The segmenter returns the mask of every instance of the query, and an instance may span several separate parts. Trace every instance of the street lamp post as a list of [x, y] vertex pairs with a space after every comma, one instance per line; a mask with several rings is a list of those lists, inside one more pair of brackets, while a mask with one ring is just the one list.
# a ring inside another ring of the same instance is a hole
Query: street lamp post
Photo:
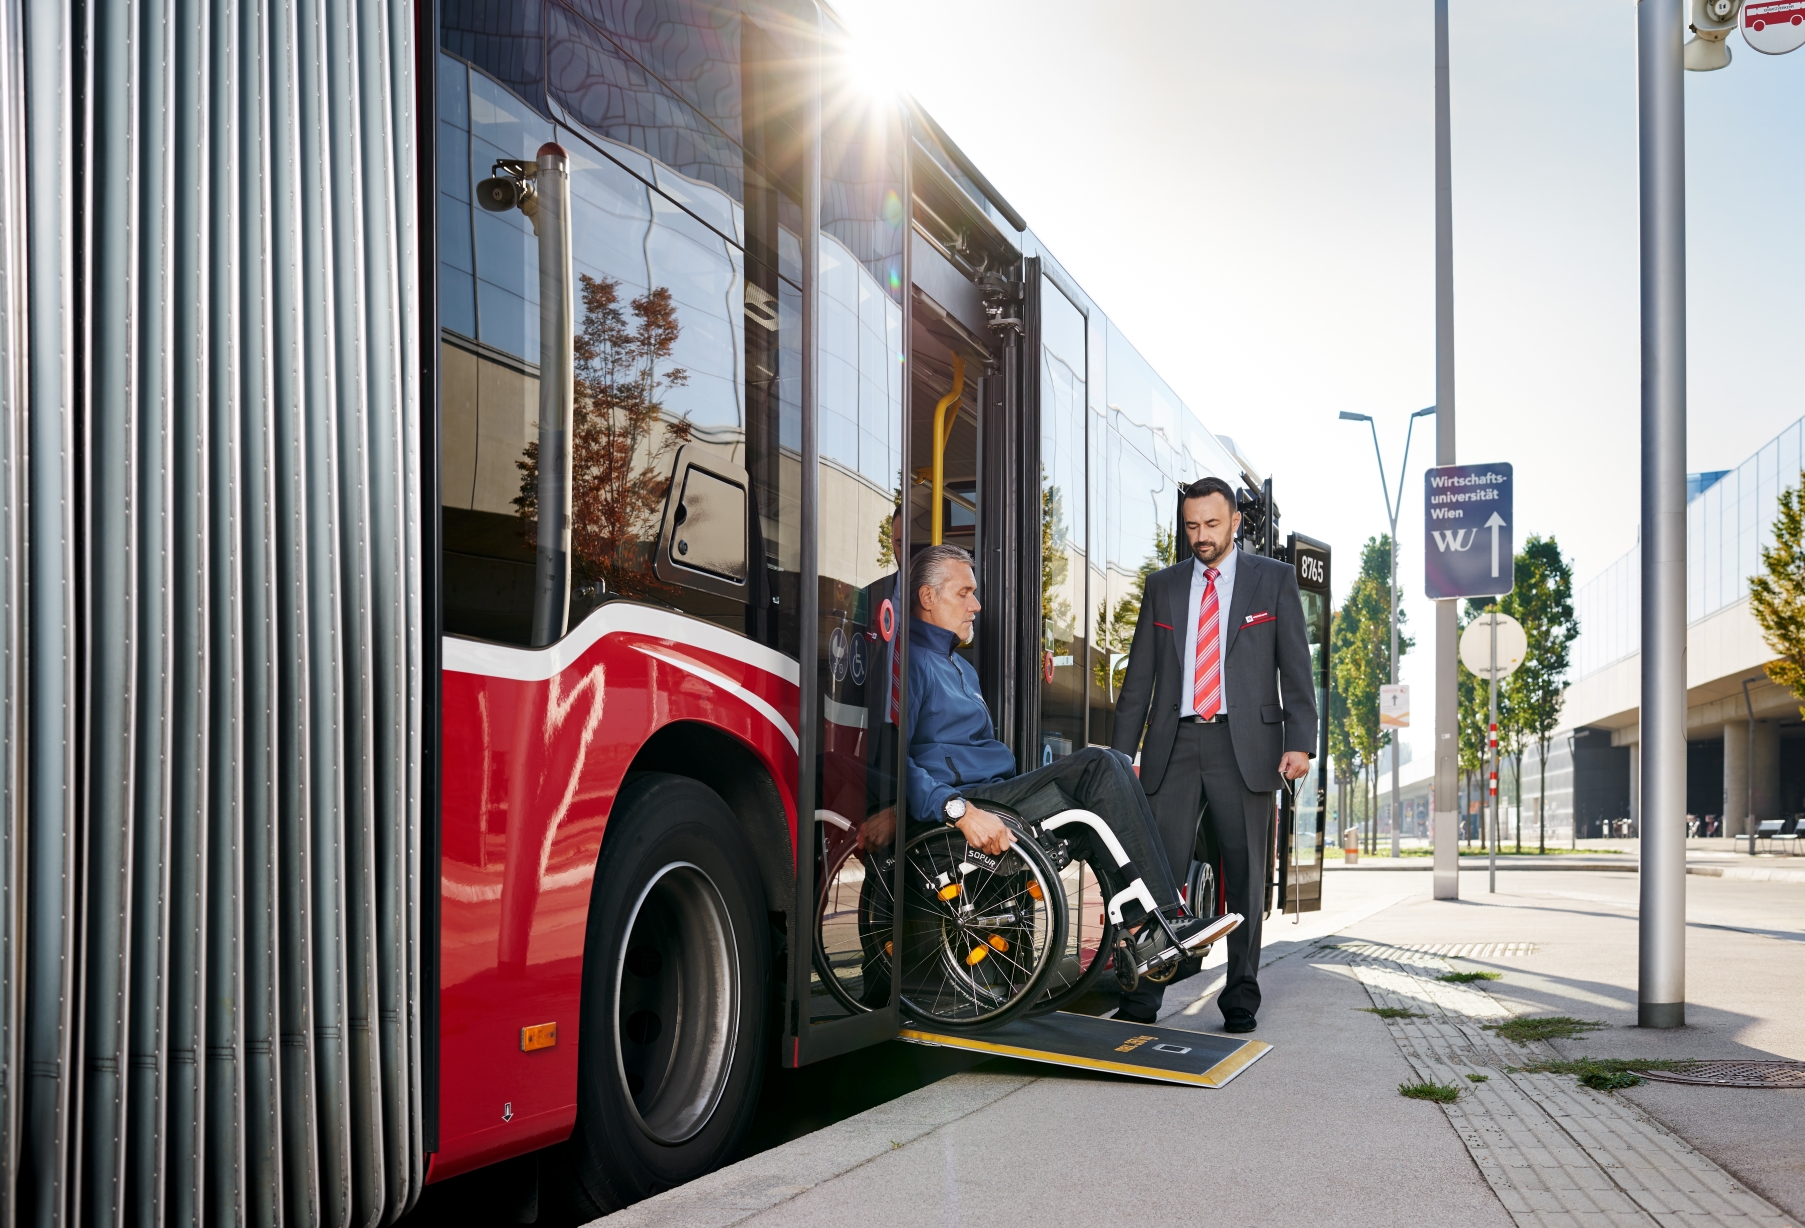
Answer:
[[[1343, 420], [1366, 422], [1371, 430], [1390, 530], [1389, 562], [1390, 566], [1390, 681], [1393, 686], [1398, 685], [1398, 614], [1397, 561], [1398, 547], [1397, 524], [1408, 467], [1408, 453], [1416, 419], [1435, 413], [1434, 406], [1415, 411], [1409, 419], [1399, 485], [1395, 500], [1386, 478], [1374, 419], [1369, 415], [1343, 411], [1338, 416]], [[1400, 748], [1394, 733], [1391, 780], [1391, 857], [1400, 857], [1400, 807], [1399, 794]]]
[[1685, 1024], [1686, 637], [1686, 329], [1683, 50], [1685, 23], [1678, 0], [1639, 0], [1637, 16], [1641, 291], [1641, 494], [1642, 556], [1640, 753], [1642, 817], [1640, 868], [1638, 1018], [1642, 1027], [1669, 1028]]

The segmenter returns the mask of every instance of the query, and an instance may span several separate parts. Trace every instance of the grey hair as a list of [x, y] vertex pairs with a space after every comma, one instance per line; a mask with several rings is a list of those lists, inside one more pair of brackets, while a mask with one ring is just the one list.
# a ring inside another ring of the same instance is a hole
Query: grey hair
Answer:
[[948, 578], [948, 569], [959, 563], [975, 568], [971, 554], [959, 546], [942, 544], [926, 548], [915, 555], [910, 564], [909, 577], [912, 610], [919, 605], [920, 588], [927, 587], [938, 591]]

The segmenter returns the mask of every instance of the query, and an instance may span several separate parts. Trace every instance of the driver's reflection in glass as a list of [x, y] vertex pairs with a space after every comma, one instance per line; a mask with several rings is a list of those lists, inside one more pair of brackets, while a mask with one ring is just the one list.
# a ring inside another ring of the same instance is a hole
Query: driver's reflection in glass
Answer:
[[902, 679], [901, 636], [904, 608], [902, 589], [906, 563], [902, 542], [903, 510], [899, 507], [890, 520], [890, 555], [898, 568], [866, 588], [863, 601], [868, 612], [866, 640], [876, 648], [874, 664], [881, 663], [881, 673], [866, 686], [869, 731], [867, 758], [868, 816], [859, 831], [859, 846], [862, 851], [888, 850], [895, 833], [897, 732], [901, 719]]
[[860, 893], [860, 943], [863, 971], [862, 1005], [874, 1009], [887, 1004], [891, 994], [889, 947], [893, 930], [886, 875], [894, 873], [890, 854], [896, 834], [898, 730], [901, 722], [902, 682], [901, 638], [903, 609], [902, 588], [906, 565], [903, 542], [903, 510], [900, 506], [889, 520], [889, 556], [896, 568], [867, 587], [860, 596], [865, 619], [862, 637], [869, 654], [871, 675], [866, 679], [867, 741], [866, 768], [867, 793], [865, 817], [858, 827], [856, 855], [866, 870]]

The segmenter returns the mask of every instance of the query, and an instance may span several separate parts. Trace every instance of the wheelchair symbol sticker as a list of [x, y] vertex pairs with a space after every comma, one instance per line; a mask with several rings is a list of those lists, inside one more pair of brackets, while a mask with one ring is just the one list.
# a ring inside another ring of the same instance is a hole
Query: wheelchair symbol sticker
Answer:
[[844, 680], [847, 674], [850, 654], [850, 647], [847, 636], [843, 628], [835, 627], [831, 633], [829, 647], [830, 668], [831, 676], [836, 683]]
[[850, 678], [855, 685], [862, 685], [867, 673], [867, 640], [865, 634], [855, 634], [851, 639]]
[[1164, 1043], [1160, 1043], [1151, 1046], [1151, 1051], [1181, 1055], [1191, 1053], [1191, 1047]]

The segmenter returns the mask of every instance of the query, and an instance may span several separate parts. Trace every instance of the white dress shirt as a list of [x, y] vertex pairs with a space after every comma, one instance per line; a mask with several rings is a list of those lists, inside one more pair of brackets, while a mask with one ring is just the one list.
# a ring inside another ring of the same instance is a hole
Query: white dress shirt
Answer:
[[[1197, 715], [1194, 704], [1194, 686], [1199, 615], [1208, 581], [1203, 563], [1194, 557], [1185, 634], [1185, 652], [1182, 667], [1185, 685], [1181, 688], [1180, 713], [1182, 718]], [[1215, 583], [1218, 605], [1218, 649], [1226, 649], [1226, 635], [1236, 573], [1238, 547], [1232, 545], [1216, 566], [1218, 571]], [[1226, 658], [1224, 653], [1221, 663], [1220, 681], [1221, 711], [1226, 711]]]

